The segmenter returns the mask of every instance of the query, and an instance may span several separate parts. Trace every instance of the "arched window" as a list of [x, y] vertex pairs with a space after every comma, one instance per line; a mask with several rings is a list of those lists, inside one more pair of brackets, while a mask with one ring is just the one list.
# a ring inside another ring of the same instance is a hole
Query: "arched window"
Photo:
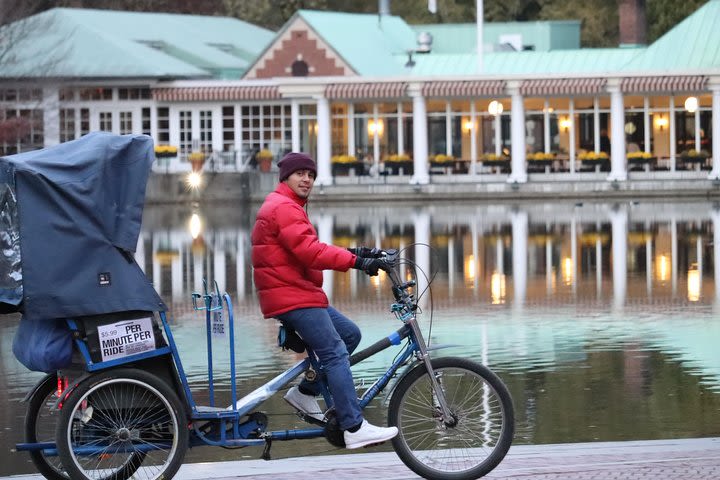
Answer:
[[303, 77], [308, 75], [309, 68], [306, 62], [302, 60], [297, 60], [293, 62], [291, 68], [292, 76]]

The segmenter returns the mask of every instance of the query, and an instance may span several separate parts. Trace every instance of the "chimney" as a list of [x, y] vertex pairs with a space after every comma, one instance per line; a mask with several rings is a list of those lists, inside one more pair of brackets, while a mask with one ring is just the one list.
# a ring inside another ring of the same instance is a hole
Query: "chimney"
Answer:
[[646, 35], [647, 31], [646, 16], [646, 0], [618, 0], [619, 6], [619, 42], [621, 47], [631, 47], [647, 44]]

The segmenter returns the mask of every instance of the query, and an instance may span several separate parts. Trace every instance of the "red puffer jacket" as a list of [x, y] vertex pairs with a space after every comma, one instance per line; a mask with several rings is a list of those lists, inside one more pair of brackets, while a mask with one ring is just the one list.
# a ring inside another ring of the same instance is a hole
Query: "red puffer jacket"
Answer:
[[297, 196], [285, 183], [280, 183], [274, 192], [269, 194], [258, 212], [255, 225], [251, 234], [253, 275], [261, 309], [265, 318], [270, 318], [294, 309], [314, 307], [328, 307], [328, 298], [322, 289], [323, 277], [322, 270], [330, 270], [346, 271], [354, 265], [356, 256], [347, 250], [320, 242], [316, 232], [303, 208], [307, 201]]

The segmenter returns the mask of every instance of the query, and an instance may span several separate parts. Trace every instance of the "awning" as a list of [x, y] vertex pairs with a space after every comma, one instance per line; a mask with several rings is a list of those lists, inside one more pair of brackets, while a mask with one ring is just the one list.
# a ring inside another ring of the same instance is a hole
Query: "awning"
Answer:
[[577, 95], [595, 95], [605, 92], [606, 79], [602, 78], [560, 78], [558, 79], [536, 79], [523, 81], [520, 90], [521, 96], [554, 96]]
[[156, 88], [152, 90], [152, 95], [154, 100], [164, 102], [185, 102], [208, 101], [231, 101], [254, 100], [272, 100], [281, 98], [278, 86], [235, 86], [217, 87], [207, 86], [205, 87], [180, 87]]
[[402, 98], [407, 96], [406, 92], [407, 86], [407, 82], [380, 82], [376, 83], [351, 83], [331, 84], [326, 86], [325, 93], [325, 97], [331, 99], [370, 99], [393, 98]]
[[634, 77], [622, 79], [621, 86], [622, 93], [633, 93], [660, 92], [664, 93], [681, 92], [696, 92], [706, 90], [707, 77], [703, 76], [661, 76], [657, 77]]
[[488, 80], [484, 81], [445, 81], [429, 82], [424, 84], [422, 90], [423, 97], [439, 97], [443, 98], [454, 97], [492, 97], [505, 96], [504, 92], [505, 82], [501, 80]]

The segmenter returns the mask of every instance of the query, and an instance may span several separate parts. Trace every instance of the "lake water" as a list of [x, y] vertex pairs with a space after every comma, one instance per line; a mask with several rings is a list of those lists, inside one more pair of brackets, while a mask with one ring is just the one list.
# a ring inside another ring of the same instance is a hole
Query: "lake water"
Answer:
[[[323, 241], [343, 246], [363, 245], [399, 248], [432, 279], [431, 290], [422, 297], [420, 323], [434, 344], [452, 345], [435, 354], [470, 357], [491, 367], [505, 382], [513, 395], [517, 419], [516, 444], [652, 439], [720, 436], [720, 207], [706, 202], [653, 203], [640, 201], [608, 204], [589, 202], [496, 204], [480, 203], [310, 205], [308, 213]], [[172, 325], [184, 365], [199, 400], [207, 397], [204, 315], [192, 311], [188, 294], [201, 289], [203, 277], [212, 278], [231, 295], [235, 305], [238, 387], [244, 394], [296, 361], [296, 356], [275, 348], [276, 324], [261, 319], [252, 284], [249, 235], [255, 212], [252, 207], [186, 207], [147, 207], [137, 259], [171, 308]], [[364, 334], [360, 349], [399, 327], [388, 311], [391, 299], [387, 279], [354, 272], [326, 272], [325, 285], [332, 303], [360, 324]], [[19, 401], [42, 375], [26, 371], [10, 352], [17, 317], [0, 318], [0, 450], [7, 452], [22, 439], [23, 406]], [[227, 336], [216, 335], [215, 374], [220, 404], [227, 401], [228, 379]], [[261, 449], [226, 450], [203, 447], [189, 452], [187, 461], [259, 458]], [[333, 448], [322, 440], [273, 444], [274, 457], [326, 453]], [[278, 395], [262, 406], [273, 429], [301, 424]], [[353, 368], [359, 384], [368, 383], [383, 370], [396, 353], [391, 348]], [[12, 452], [0, 466], [0, 475], [32, 472], [27, 454]], [[385, 421], [385, 397], [373, 402], [367, 414], [373, 422]], [[429, 283], [420, 276], [421, 290]]]

